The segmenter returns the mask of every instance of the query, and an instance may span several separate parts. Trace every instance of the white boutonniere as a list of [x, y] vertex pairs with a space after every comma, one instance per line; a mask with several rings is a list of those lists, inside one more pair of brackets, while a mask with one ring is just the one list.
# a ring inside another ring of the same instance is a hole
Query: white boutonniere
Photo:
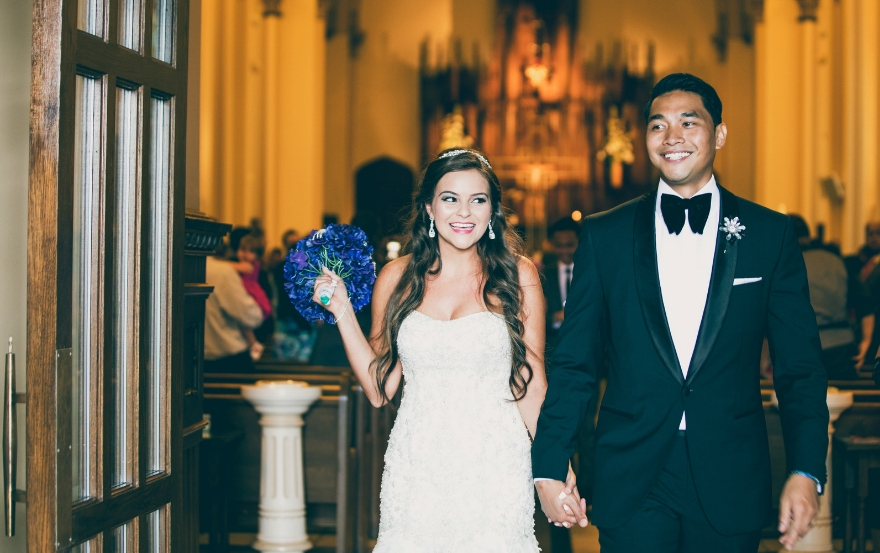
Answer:
[[746, 228], [740, 221], [738, 217], [730, 218], [725, 217], [722, 224], [719, 228], [720, 232], [726, 233], [726, 239], [729, 243], [733, 243], [736, 241], [741, 240], [743, 236], [743, 232]]

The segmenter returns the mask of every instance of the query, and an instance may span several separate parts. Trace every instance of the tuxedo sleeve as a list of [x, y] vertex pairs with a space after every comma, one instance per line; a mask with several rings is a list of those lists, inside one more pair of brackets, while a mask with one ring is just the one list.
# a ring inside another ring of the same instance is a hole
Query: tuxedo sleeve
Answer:
[[807, 472], [824, 483], [826, 479], [826, 459], [829, 417], [826, 401], [827, 377], [820, 355], [821, 350], [815, 314], [810, 302], [806, 269], [801, 250], [796, 239], [793, 223], [789, 221], [786, 227], [779, 259], [770, 282], [767, 330], [772, 360], [774, 385], [778, 400], [788, 469]]
[[532, 448], [533, 475], [537, 478], [547, 478], [564, 481], [567, 475], [569, 461], [576, 447], [579, 428], [589, 408], [596, 401], [598, 376], [604, 350], [602, 338], [605, 315], [605, 301], [598, 273], [590, 219], [586, 219], [575, 258], [572, 282], [565, 308], [565, 318], [560, 330], [559, 342], [552, 357], [552, 370], [548, 378], [548, 388], [538, 421], [536, 434]]

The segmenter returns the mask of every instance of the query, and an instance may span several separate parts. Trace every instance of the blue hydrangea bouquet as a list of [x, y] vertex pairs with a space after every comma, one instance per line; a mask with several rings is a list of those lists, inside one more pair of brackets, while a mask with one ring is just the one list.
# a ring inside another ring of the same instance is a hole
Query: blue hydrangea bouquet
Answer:
[[336, 324], [333, 315], [323, 307], [312, 300], [315, 279], [323, 274], [322, 267], [326, 267], [335, 273], [343, 280], [350, 298], [352, 310], [358, 311], [369, 303], [376, 276], [375, 263], [372, 258], [373, 249], [364, 231], [355, 226], [344, 224], [330, 224], [326, 228], [312, 231], [309, 236], [299, 241], [289, 253], [284, 267], [285, 287], [292, 304], [303, 317], [312, 322], [322, 320], [331, 324]]

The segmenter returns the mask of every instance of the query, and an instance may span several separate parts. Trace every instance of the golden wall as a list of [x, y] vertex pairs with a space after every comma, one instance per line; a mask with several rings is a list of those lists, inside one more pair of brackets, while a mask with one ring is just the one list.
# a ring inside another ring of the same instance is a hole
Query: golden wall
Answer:
[[254, 216], [262, 220], [270, 245], [277, 245], [284, 230], [292, 227], [301, 231], [319, 227], [325, 207], [324, 188], [324, 152], [325, 54], [324, 23], [315, 0], [283, 0], [280, 15], [265, 15], [266, 4], [261, 0], [203, 0], [202, 7], [200, 126], [200, 210], [233, 225], [247, 225]]
[[[318, 10], [318, 0], [281, 0], [279, 17], [264, 17], [264, 0], [204, 0], [202, 22], [200, 203], [202, 211], [233, 224], [247, 224], [251, 217], [262, 217], [271, 246], [288, 226], [304, 232], [319, 225], [325, 212], [348, 223], [354, 211], [354, 174], [360, 166], [382, 156], [392, 158], [418, 172], [420, 168], [419, 87], [419, 45], [427, 39], [432, 59], [444, 59], [454, 38], [461, 39], [468, 58], [475, 48], [485, 60], [491, 51], [496, 8], [494, 0], [335, 0], [330, 22]], [[652, 0], [581, 0], [577, 47], [589, 58], [600, 43], [607, 53], [618, 43], [633, 68], [644, 62], [649, 44], [653, 44], [658, 77], [673, 71], [691, 71], [714, 85], [722, 99], [730, 138], [715, 164], [720, 181], [735, 193], [780, 211], [802, 213], [811, 224], [824, 224], [827, 238], [838, 241], [847, 252], [861, 244], [864, 221], [880, 217], [879, 116], [878, 112], [880, 11], [877, 0], [820, 0], [817, 13], [805, 13], [813, 3], [806, 0], [717, 1], [669, 0], [661, 6]], [[746, 4], [754, 16], [750, 21], [741, 17]]]
[[877, 0], [857, 0], [821, 1], [815, 14], [802, 11], [800, 3], [793, 0], [767, 0], [765, 4], [763, 21], [758, 25], [756, 47], [757, 105], [756, 122], [756, 201], [783, 212], [800, 212], [811, 224], [823, 223], [826, 228], [826, 239], [840, 243], [845, 251], [853, 251], [863, 242], [864, 223], [880, 218], [878, 199], [880, 172], [877, 160], [880, 156], [878, 104], [880, 15]]

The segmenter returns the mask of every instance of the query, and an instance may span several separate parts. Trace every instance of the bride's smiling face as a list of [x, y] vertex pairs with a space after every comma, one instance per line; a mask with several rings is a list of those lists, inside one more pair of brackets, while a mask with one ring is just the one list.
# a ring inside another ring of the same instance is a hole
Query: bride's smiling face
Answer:
[[438, 239], [441, 243], [445, 242], [457, 249], [463, 250], [474, 246], [486, 232], [491, 218], [492, 208], [489, 191], [489, 184], [478, 170], [467, 170], [447, 173], [438, 181], [432, 203], [425, 206], [429, 215], [433, 217]]

